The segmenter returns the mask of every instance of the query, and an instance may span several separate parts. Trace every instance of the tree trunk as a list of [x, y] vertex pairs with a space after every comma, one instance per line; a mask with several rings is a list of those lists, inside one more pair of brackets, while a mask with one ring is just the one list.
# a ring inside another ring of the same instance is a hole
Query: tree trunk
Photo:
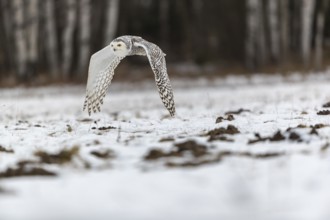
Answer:
[[90, 43], [91, 23], [91, 1], [89, 0], [79, 0], [80, 18], [79, 29], [80, 33], [79, 38], [80, 36], [79, 43], [79, 58], [78, 67], [79, 75], [83, 75], [86, 71], [90, 54]]
[[68, 79], [70, 73], [71, 67], [73, 60], [73, 51], [74, 35], [74, 31], [76, 26], [77, 20], [77, 0], [67, 0], [66, 3], [66, 25], [63, 32], [62, 41], [63, 50], [62, 71], [62, 75], [63, 79]]
[[323, 56], [323, 46], [324, 36], [325, 16], [326, 12], [328, 8], [329, 2], [329, 0], [322, 0], [321, 8], [319, 10], [317, 16], [317, 26], [315, 44], [315, 65], [316, 69], [320, 70], [322, 68]]
[[258, 32], [257, 37], [257, 45], [258, 49], [257, 58], [258, 66], [261, 66], [265, 64], [268, 59], [268, 53], [266, 47], [266, 40], [264, 18], [263, 13], [264, 15], [263, 4], [263, 0], [258, 0], [257, 13], [256, 15], [257, 17], [258, 27], [257, 32]]
[[46, 35], [47, 53], [48, 61], [50, 66], [50, 70], [52, 78], [54, 79], [58, 78], [59, 67], [58, 66], [58, 52], [57, 37], [57, 33], [55, 23], [55, 15], [54, 0], [45, 0], [45, 17], [46, 23], [45, 21], [46, 29]]
[[309, 67], [310, 63], [310, 58], [312, 31], [312, 25], [313, 13], [315, 4], [315, 0], [302, 0], [302, 19], [301, 26], [302, 24], [301, 46], [302, 56], [304, 64], [306, 68]]
[[[281, 16], [280, 23], [281, 21], [280, 28], [280, 35], [281, 53], [281, 62], [283, 63], [287, 60], [289, 48], [289, 12], [289, 5], [288, 0], [280, 0], [280, 10]], [[273, 0], [269, 0], [271, 1]]]
[[162, 0], [160, 1], [159, 2], [159, 11], [160, 29], [160, 39], [162, 47], [167, 48], [168, 43], [169, 39], [169, 1], [167, 0]]
[[279, 3], [278, 1], [270, 0], [268, 2], [269, 27], [270, 31], [270, 40], [271, 46], [270, 44], [271, 52], [271, 56], [273, 60], [273, 61], [277, 62], [279, 61], [280, 49], [280, 41], [279, 18], [279, 13], [278, 9]]
[[24, 0], [13, 0], [13, 4], [15, 23], [14, 33], [15, 33], [16, 52], [16, 56], [17, 68], [18, 78], [21, 80], [25, 78], [27, 73], [27, 57], [28, 53], [27, 52], [27, 48], [26, 37], [24, 31]]
[[259, 23], [257, 14], [258, 12], [258, 6], [259, 0], [247, 0], [247, 29], [246, 50], [246, 64], [248, 68], [254, 70], [256, 67], [256, 58], [257, 54], [256, 47], [256, 41], [258, 30], [258, 23]]
[[2, 19], [4, 31], [3, 30], [4, 44], [4, 55], [5, 53], [4, 62], [4, 69], [8, 71], [14, 67], [15, 65], [15, 53], [12, 52], [13, 48], [15, 48], [14, 43], [16, 42], [14, 38], [13, 31], [14, 27], [13, 22], [11, 15], [12, 10], [10, 6], [10, 0], [0, 0], [2, 12]]
[[38, 59], [38, 42], [37, 44], [38, 36], [38, 26], [39, 22], [38, 18], [39, 10], [38, 6], [39, 2], [38, 0], [30, 0], [28, 3], [28, 19], [29, 23], [28, 30], [28, 70], [30, 75], [34, 75], [36, 70], [36, 67]]
[[106, 26], [105, 30], [106, 29], [104, 41], [104, 45], [108, 45], [115, 37], [115, 36], [117, 29], [119, 13], [119, 0], [108, 0], [107, 5], [107, 11]]

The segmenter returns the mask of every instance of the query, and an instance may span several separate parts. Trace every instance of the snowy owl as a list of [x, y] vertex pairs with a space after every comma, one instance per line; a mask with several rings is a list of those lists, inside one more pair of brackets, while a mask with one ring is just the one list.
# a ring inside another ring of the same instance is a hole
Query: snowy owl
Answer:
[[83, 110], [87, 109], [90, 116], [92, 111], [95, 112], [100, 111], [100, 107], [103, 103], [103, 99], [106, 95], [107, 89], [110, 84], [114, 74], [115, 69], [124, 57], [134, 55], [147, 56], [150, 64], [155, 76], [156, 85], [157, 85], [161, 100], [169, 112], [171, 116], [175, 116], [175, 107], [173, 94], [168, 75], [166, 66], [165, 55], [160, 48], [156, 45], [143, 39], [143, 38], [136, 36], [122, 36], [115, 39], [106, 47], [92, 55], [90, 60], [85, 100]]

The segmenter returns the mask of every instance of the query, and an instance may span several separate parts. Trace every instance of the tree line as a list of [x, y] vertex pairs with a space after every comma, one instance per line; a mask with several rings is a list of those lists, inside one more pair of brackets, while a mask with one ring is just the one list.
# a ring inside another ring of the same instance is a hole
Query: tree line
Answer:
[[43, 77], [49, 80], [69, 80], [86, 76], [90, 55], [110, 43], [114, 37], [126, 34], [138, 35], [159, 45], [167, 54], [167, 60], [169, 64], [187, 63], [199, 66], [207, 65], [222, 66], [241, 66], [252, 72], [264, 67], [271, 66], [278, 67], [293, 63], [307, 69], [311, 68], [320, 69], [325, 66], [329, 57], [328, 52], [330, 31], [329, 0], [246, 0], [242, 1], [224, 0], [215, 1], [205, 0], [26, 0], [0, 0], [0, 58], [0, 78], [5, 79], [10, 78], [14, 80], [23, 81], [30, 80], [36, 77]]

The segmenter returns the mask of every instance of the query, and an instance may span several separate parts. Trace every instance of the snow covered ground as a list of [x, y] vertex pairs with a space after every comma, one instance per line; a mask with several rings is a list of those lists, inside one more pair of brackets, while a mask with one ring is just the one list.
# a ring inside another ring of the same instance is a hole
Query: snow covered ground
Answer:
[[171, 119], [160, 100], [153, 82], [130, 84], [112, 84], [101, 113], [89, 116], [81, 111], [84, 98], [84, 86], [70, 86], [27, 89], [21, 88], [0, 90], [1, 115], [0, 136], [0, 220], [85, 219], [222, 219], [319, 219], [330, 220], [330, 159], [330, 109], [323, 105], [330, 101], [330, 86], [329, 73], [303, 78], [294, 76], [290, 78], [257, 76], [252, 78], [236, 77], [212, 81], [173, 81], [177, 108], [177, 117]]

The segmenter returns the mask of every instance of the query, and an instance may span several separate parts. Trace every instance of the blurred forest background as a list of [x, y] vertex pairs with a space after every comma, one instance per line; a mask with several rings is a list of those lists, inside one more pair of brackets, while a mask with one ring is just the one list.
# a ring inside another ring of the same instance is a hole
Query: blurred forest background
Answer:
[[[181, 0], [0, 0], [0, 76], [2, 85], [20, 82], [39, 82], [74, 81], [85, 82], [90, 55], [99, 50], [120, 35], [138, 35], [159, 45], [167, 55], [170, 75], [184, 76], [198, 74], [220, 75], [232, 72], [239, 73], [289, 71], [323, 70], [330, 62], [330, 17], [329, 0]], [[121, 78], [143, 77], [145, 72], [142, 68], [149, 68], [147, 61], [140, 58], [130, 58], [120, 65], [121, 72], [129, 72]], [[147, 75], [153, 76], [150, 69]]]

